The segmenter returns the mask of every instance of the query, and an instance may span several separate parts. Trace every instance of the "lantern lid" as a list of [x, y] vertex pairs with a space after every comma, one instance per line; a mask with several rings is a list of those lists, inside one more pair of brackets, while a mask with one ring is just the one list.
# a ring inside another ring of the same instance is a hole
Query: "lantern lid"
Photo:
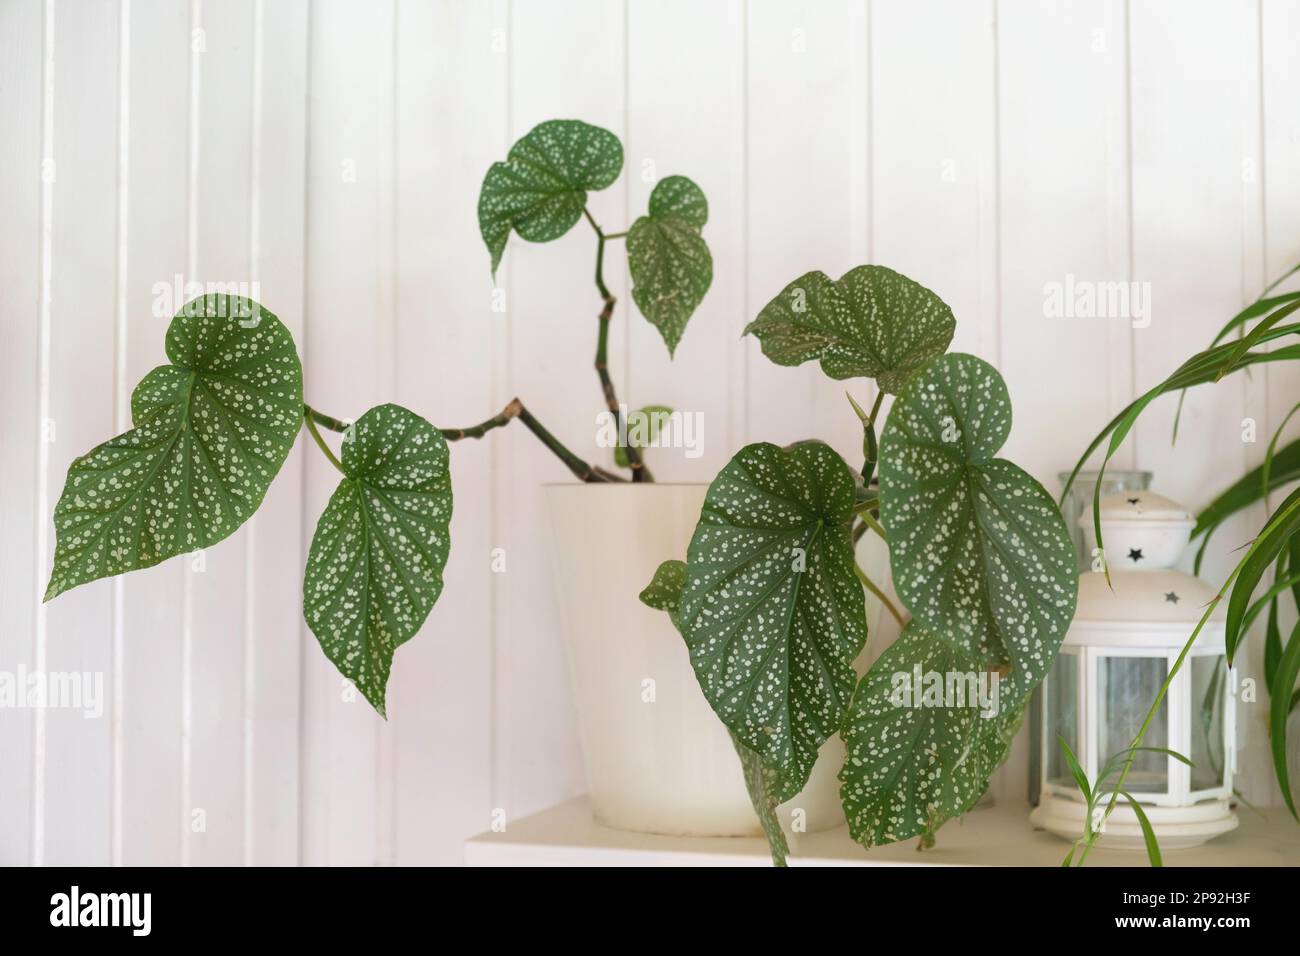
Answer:
[[[1115, 493], [1101, 498], [1099, 504], [1100, 518], [1103, 525], [1103, 533], [1107, 524], [1113, 522], [1172, 523], [1194, 525], [1195, 520], [1190, 510], [1174, 500], [1150, 491], [1129, 491]], [[1092, 509], [1089, 505], [1079, 519], [1080, 526], [1089, 527], [1092, 523]]]
[[[1182, 630], [1184, 637], [1199, 620], [1217, 593], [1213, 587], [1200, 579], [1176, 570], [1162, 569], [1145, 571], [1114, 571], [1111, 575], [1113, 588], [1107, 585], [1105, 573], [1087, 571], [1080, 575], [1075, 625], [1083, 625], [1092, 622], [1133, 625], [1136, 630], [1152, 625], [1187, 625]], [[1222, 602], [1215, 609], [1206, 625], [1208, 631], [1222, 630], [1225, 614]]]

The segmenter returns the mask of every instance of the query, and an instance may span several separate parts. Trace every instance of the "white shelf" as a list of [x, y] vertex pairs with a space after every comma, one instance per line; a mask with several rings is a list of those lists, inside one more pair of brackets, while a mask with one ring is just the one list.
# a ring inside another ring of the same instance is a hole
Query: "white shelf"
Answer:
[[[508, 824], [506, 832], [481, 834], [466, 841], [465, 858], [470, 866], [769, 866], [771, 860], [762, 838], [699, 838], [660, 836], [610, 829], [594, 823], [587, 798], [580, 798]], [[791, 865], [932, 866], [994, 865], [1017, 866], [1059, 866], [1068, 847], [1064, 841], [1030, 826], [1025, 804], [1008, 804], [978, 809], [940, 829], [935, 848], [918, 852], [915, 840], [865, 851], [851, 841], [846, 826], [819, 833], [791, 835]], [[1300, 866], [1300, 828], [1283, 809], [1253, 810], [1239, 806], [1240, 826], [1234, 831], [1199, 848], [1164, 852], [1165, 866]], [[1104, 836], [1087, 862], [1099, 866], [1147, 866], [1144, 851], [1104, 850]]]

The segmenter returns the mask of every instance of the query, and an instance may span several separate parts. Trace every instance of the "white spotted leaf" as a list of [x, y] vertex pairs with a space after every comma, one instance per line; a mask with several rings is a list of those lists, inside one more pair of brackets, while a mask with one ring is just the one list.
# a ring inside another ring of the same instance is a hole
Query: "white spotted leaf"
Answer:
[[304, 581], [304, 616], [328, 658], [349, 678], [381, 715], [385, 713], [385, 690], [395, 649], [418, 632], [442, 591], [442, 573], [448, 557], [452, 496], [445, 438], [424, 419], [399, 405], [387, 404], [370, 409], [357, 420], [343, 446], [342, 463], [344, 475], [319, 520], [309, 552]]
[[[848, 753], [840, 773], [841, 797], [851, 836], [867, 848], [933, 833], [943, 823], [968, 811], [984, 792], [994, 770], [1002, 763], [1022, 719], [1028, 694], [1041, 677], [1041, 672], [1015, 671], [1005, 677], [989, 671], [914, 620], [875, 663], [856, 689], [842, 735]], [[951, 697], [925, 696], [935, 681], [952, 688]]]
[[623, 166], [623, 147], [610, 131], [576, 120], [553, 120], [539, 124], [513, 145], [505, 162], [496, 162], [489, 168], [482, 185], [477, 208], [481, 235], [491, 254], [492, 271], [495, 275], [511, 231], [531, 242], [548, 242], [562, 237], [581, 218], [588, 191], [605, 189], [617, 178]]
[[156, 565], [165, 559], [216, 544], [233, 533], [255, 512], [290, 451], [302, 422], [302, 369], [291, 334], [277, 318], [249, 298], [209, 294], [187, 303], [170, 323], [164, 344], [170, 364], [157, 367], [143, 378], [132, 394], [132, 429], [101, 444], [71, 464], [54, 516], [57, 543], [45, 600], [89, 581]]
[[633, 283], [632, 298], [642, 313], [659, 331], [671, 356], [680, 340], [689, 319], [709, 289], [713, 275], [712, 256], [700, 233], [708, 215], [707, 200], [697, 185], [685, 176], [669, 176], [658, 182], [650, 196], [648, 215], [638, 218], [631, 227], [626, 241], [629, 268]]
[[881, 521], [888, 532], [892, 573], [897, 592], [916, 620], [959, 653], [985, 663], [1041, 675], [1054, 658], [1075, 607], [1077, 584], [1074, 554], [1059, 508], [1038, 482], [1014, 464], [994, 456], [1008, 438], [1012, 409], [1005, 384], [996, 369], [973, 355], [951, 354], [941, 357], [914, 378], [892, 406], [880, 444]]
[[948, 348], [956, 326], [952, 311], [936, 294], [908, 278], [883, 266], [866, 265], [853, 268], [836, 282], [818, 270], [795, 279], [764, 307], [744, 331], [759, 338], [764, 355], [780, 366], [793, 366], [819, 359], [823, 372], [833, 378], [874, 377], [883, 391], [896, 395], [916, 372]]
[[806, 442], [785, 450], [766, 443], [746, 446], [723, 469], [710, 486], [688, 553], [687, 576], [679, 617], [695, 673], [708, 702], [741, 744], [753, 751], [795, 791], [805, 784], [822, 743], [840, 729], [857, 676], [851, 666], [866, 639], [864, 595], [854, 571], [850, 527], [854, 498], [853, 472], [833, 450], [819, 442]]
[[[774, 865], [784, 868], [790, 850], [776, 811], [779, 804], [794, 797], [800, 788], [796, 786], [791, 789], [791, 782], [778, 771], [766, 765], [760, 757], [738, 740], [733, 732], [731, 739], [740, 761], [744, 781], [752, 804], [764, 835], [768, 842]], [[668, 613], [674, 626], [680, 630], [679, 614], [681, 598], [687, 579], [687, 564], [678, 560], [666, 560], [659, 565], [651, 582], [639, 595], [641, 601], [648, 606]]]

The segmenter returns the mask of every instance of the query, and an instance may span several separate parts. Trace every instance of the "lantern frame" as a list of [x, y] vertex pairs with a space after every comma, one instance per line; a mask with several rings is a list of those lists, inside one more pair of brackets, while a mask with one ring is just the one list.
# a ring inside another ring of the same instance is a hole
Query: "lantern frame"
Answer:
[[[1168, 737], [1166, 748], [1188, 756], [1192, 742], [1192, 720], [1196, 710], [1192, 702], [1193, 659], [1215, 658], [1224, 662], [1226, 678], [1218, 695], [1222, 713], [1223, 768], [1219, 787], [1192, 790], [1190, 766], [1166, 755], [1166, 788], [1161, 791], [1131, 793], [1143, 806], [1184, 807], [1211, 800], [1226, 800], [1231, 796], [1237, 756], [1235, 745], [1237, 668], [1227, 667], [1220, 634], [1217, 648], [1213, 643], [1202, 646], [1199, 639], [1172, 680], [1166, 697]], [[1128, 657], [1166, 660], [1166, 675], [1172, 670], [1182, 650], [1181, 642], [1175, 649], [1155, 635], [1145, 635], [1140, 643], [1121, 644], [1103, 641], [1064, 645], [1059, 653], [1076, 658], [1075, 689], [1076, 718], [1075, 739], [1070, 742], [1089, 781], [1095, 781], [1103, 761], [1112, 755], [1099, 753], [1101, 733], [1100, 667], [1103, 659]], [[1060, 745], [1045, 733], [1041, 742], [1041, 793], [1083, 804], [1083, 796], [1075, 785], [1064, 786], [1049, 779], [1048, 769], [1051, 765], [1051, 749]], [[1054, 702], [1052, 690], [1046, 687], [1041, 702], [1043, 727], [1056, 727], [1055, 715], [1048, 710]], [[1050, 673], [1044, 684], [1054, 679]]]

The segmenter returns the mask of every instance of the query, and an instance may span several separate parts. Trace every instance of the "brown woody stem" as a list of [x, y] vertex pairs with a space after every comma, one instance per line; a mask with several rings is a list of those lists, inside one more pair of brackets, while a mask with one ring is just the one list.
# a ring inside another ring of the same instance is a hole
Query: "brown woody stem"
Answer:
[[[621, 438], [625, 433], [625, 422], [612, 379], [609, 373], [607, 356], [609, 328], [616, 300], [609, 290], [603, 278], [603, 266], [605, 243], [611, 236], [606, 236], [589, 212], [584, 206], [584, 214], [596, 233], [598, 241], [595, 275], [595, 283], [604, 303], [598, 318], [598, 339], [594, 366], [598, 375], [607, 408], [613, 416], [618, 434]], [[628, 463], [632, 471], [634, 482], [653, 481], [653, 477], [645, 466], [640, 449], [629, 442], [625, 447]], [[621, 232], [614, 237], [620, 237], [626, 234]]]
[[[513, 419], [517, 418], [582, 481], [596, 483], [625, 480], [604, 470], [586, 463], [567, 448], [528, 411], [519, 399], [515, 398], [498, 414], [476, 425], [462, 428], [439, 428], [446, 440], [452, 442], [468, 438], [480, 438], [487, 432], [506, 425]], [[331, 460], [335, 460], [321, 440], [314, 425], [319, 425], [336, 432], [346, 432], [348, 423], [318, 411], [310, 406], [304, 405], [304, 417], [311, 432]]]

